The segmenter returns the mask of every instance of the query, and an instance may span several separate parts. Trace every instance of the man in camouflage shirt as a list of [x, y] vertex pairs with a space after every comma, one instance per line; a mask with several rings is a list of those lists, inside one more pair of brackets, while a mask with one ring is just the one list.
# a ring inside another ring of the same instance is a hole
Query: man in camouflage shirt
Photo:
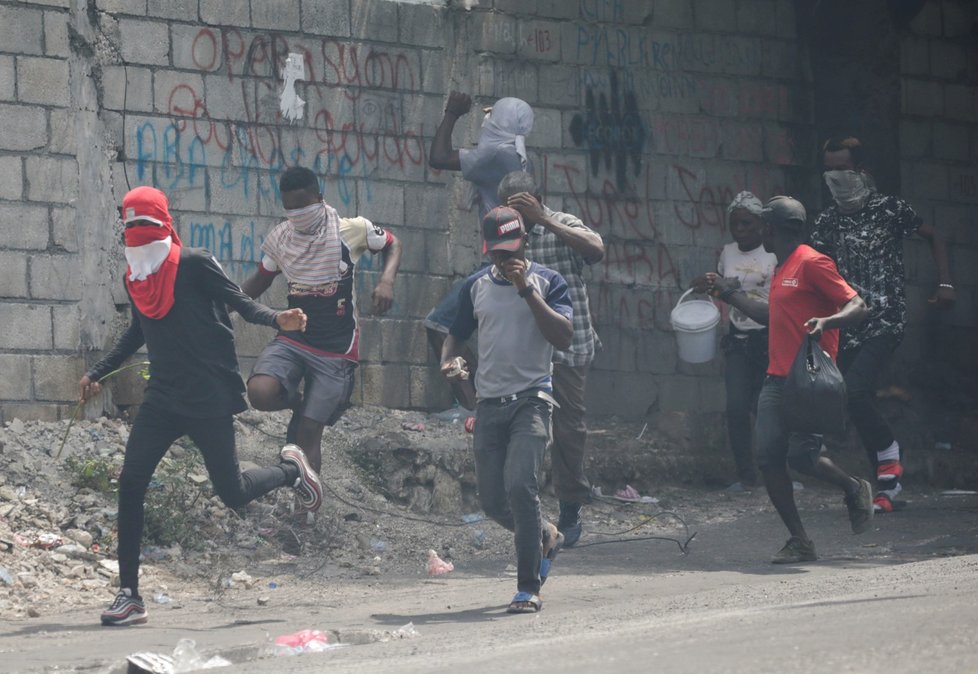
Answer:
[[580, 219], [570, 214], [553, 211], [542, 204], [534, 178], [525, 171], [514, 171], [503, 178], [497, 190], [499, 201], [519, 211], [528, 227], [529, 242], [526, 254], [528, 259], [559, 272], [567, 282], [574, 311], [573, 322], [574, 335], [571, 347], [565, 351], [555, 351], [553, 359], [553, 389], [558, 405], [553, 414], [553, 440], [551, 456], [554, 488], [560, 503], [558, 528], [565, 537], [564, 545], [569, 547], [576, 543], [582, 532], [580, 517], [582, 505], [590, 500], [591, 486], [583, 471], [587, 431], [585, 420], [585, 391], [588, 368], [600, 343], [591, 323], [586, 286], [582, 276], [585, 265], [596, 263], [604, 257], [604, 245], [600, 235], [584, 225]]
[[857, 138], [833, 139], [823, 145], [824, 178], [835, 202], [817, 216], [811, 238], [813, 247], [835, 259], [840, 272], [865, 300], [870, 310], [870, 317], [858, 326], [844, 331], [838, 361], [847, 383], [849, 412], [876, 473], [876, 496], [873, 504], [877, 512], [892, 512], [895, 497], [903, 490], [900, 481], [903, 472], [900, 450], [890, 427], [875, 405], [876, 380], [902, 339], [906, 322], [906, 303], [903, 240], [916, 234], [929, 241], [939, 273], [939, 285], [931, 302], [944, 307], [953, 303], [954, 298], [945, 243], [932, 226], [925, 224], [909, 204], [898, 197], [879, 194], [863, 163], [863, 148]]

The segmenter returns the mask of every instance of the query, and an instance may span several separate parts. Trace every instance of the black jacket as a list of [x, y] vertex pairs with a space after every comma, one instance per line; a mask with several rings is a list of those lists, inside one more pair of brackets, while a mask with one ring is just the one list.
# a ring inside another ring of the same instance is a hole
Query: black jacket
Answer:
[[228, 307], [236, 311], [249, 323], [275, 326], [277, 312], [250, 299], [226, 275], [211, 253], [204, 249], [183, 248], [175, 281], [173, 308], [161, 319], [147, 318], [132, 304], [132, 322], [110, 352], [88, 372], [89, 379], [96, 381], [119, 367], [145, 343], [148, 354], [150, 377], [143, 402], [189, 417], [206, 418], [226, 416], [248, 409], [244, 399], [245, 388], [239, 371]]

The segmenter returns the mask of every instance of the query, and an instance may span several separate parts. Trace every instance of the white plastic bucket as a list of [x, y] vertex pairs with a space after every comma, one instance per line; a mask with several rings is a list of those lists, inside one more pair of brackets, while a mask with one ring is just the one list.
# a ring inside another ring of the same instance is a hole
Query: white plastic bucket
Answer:
[[711, 360], [716, 356], [717, 328], [721, 318], [720, 312], [712, 301], [699, 299], [685, 300], [694, 291], [691, 287], [680, 298], [670, 314], [670, 321], [676, 335], [679, 357], [684, 361], [690, 363], [703, 363]]

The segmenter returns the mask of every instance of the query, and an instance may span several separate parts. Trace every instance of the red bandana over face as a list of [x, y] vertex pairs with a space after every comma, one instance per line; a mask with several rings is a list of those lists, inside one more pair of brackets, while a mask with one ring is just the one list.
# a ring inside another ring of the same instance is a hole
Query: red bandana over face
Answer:
[[[172, 225], [172, 220], [168, 208], [168, 201], [164, 193], [149, 186], [140, 186], [128, 192], [123, 199], [122, 218], [126, 225], [125, 236], [127, 259], [134, 260], [148, 252], [159, 253], [162, 243], [164, 255], [161, 263], [151, 265], [152, 272], [144, 268], [135, 270], [132, 261], [127, 269], [125, 281], [130, 295], [138, 310], [149, 318], [158, 319], [165, 317], [174, 304], [174, 287], [182, 244]], [[164, 249], [168, 243], [169, 250]]]

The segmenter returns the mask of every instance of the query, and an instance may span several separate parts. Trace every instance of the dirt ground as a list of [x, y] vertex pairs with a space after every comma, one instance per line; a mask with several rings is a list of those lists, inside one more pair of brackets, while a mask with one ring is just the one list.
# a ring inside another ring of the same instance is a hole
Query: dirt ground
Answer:
[[[211, 592], [216, 598], [244, 589], [276, 589], [300, 579], [346, 579], [388, 575], [425, 577], [429, 550], [456, 564], [474, 564], [511, 554], [511, 535], [481, 518], [475, 498], [470, 435], [464, 429], [464, 418], [452, 421], [420, 413], [366, 407], [351, 409], [327, 434], [324, 443], [325, 504], [315, 518], [295, 514], [292, 491], [283, 488], [236, 512], [225, 508], [213, 494], [197, 452], [188, 441], [174, 446], [151, 485], [148, 508], [163, 525], [146, 528], [140, 592], [151, 602], [179, 602], [183, 596]], [[6, 618], [38, 617], [54, 610], [102, 604], [111, 597], [118, 581], [114, 559], [116, 500], [114, 480], [121, 465], [128, 427], [124, 421], [105, 418], [74, 423], [13, 421], [0, 432], [0, 615]], [[669, 515], [648, 519], [666, 508], [703, 522], [734, 515], [757, 504], [742, 503], [733, 511], [724, 505], [699, 502], [681, 489], [661, 489], [652, 494], [657, 502], [632, 505], [610, 501], [608, 507], [588, 509], [586, 527], [591, 535], [633, 530], [632, 535], [659, 534], [685, 540], [682, 522]], [[241, 466], [273, 462], [284, 437], [286, 415], [248, 412], [238, 416], [236, 426]], [[595, 425], [597, 442], [621, 444], [633, 440], [642, 427], [613, 421]], [[544, 501], [545, 513], [556, 516], [556, 501], [548, 494]], [[624, 483], [601, 486], [609, 496]], [[644, 442], [653, 443], [653, 434], [646, 432]]]

